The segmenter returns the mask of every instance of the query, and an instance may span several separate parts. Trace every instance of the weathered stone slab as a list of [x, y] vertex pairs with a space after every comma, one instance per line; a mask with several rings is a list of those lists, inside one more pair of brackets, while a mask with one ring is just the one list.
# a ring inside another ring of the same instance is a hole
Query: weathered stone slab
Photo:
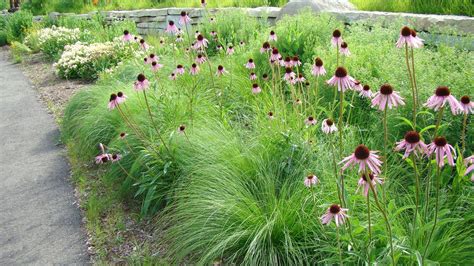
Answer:
[[305, 9], [310, 9], [314, 12], [318, 13], [320, 12], [335, 11], [342, 11], [355, 10], [355, 7], [347, 0], [290, 0], [290, 2], [283, 7], [280, 12], [278, 16], [279, 19], [286, 15], [294, 15], [300, 12]]
[[167, 15], [168, 11], [168, 9], [164, 8], [166, 9], [148, 9], [132, 11], [129, 15], [131, 17], [147, 17], [160, 16]]

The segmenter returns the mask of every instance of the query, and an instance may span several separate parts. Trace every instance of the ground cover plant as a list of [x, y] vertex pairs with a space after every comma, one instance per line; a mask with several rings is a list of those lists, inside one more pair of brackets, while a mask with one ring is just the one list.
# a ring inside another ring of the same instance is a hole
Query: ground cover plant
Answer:
[[75, 95], [66, 108], [62, 126], [64, 138], [77, 165], [85, 164], [98, 171], [99, 178], [81, 177], [80, 184], [105, 185], [107, 191], [92, 195], [85, 204], [88, 219], [97, 219], [114, 209], [113, 199], [131, 206], [139, 206], [140, 217], [145, 220], [153, 218], [160, 233], [155, 242], [164, 247], [145, 260], [165, 259], [168, 263], [281, 264], [415, 264], [419, 263], [464, 264], [473, 260], [473, 233], [472, 156], [474, 148], [473, 127], [469, 126], [473, 110], [472, 95], [473, 54], [469, 51], [439, 43], [422, 42], [425, 36], [399, 21], [383, 26], [379, 23], [346, 25], [329, 16], [306, 13], [284, 19], [273, 26], [251, 18], [242, 21], [243, 12], [224, 12], [206, 18], [202, 25], [192, 29], [185, 12], [179, 21], [170, 22], [166, 34], [146, 38], [136, 37], [135, 29], [123, 28], [122, 43], [141, 49], [142, 53], [131, 52], [118, 66], [100, 72], [96, 85]]

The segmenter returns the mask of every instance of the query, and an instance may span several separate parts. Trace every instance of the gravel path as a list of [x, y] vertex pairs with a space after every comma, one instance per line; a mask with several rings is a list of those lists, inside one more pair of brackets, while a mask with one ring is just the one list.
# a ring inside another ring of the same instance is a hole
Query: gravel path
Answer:
[[70, 173], [64, 149], [58, 146], [59, 136], [58, 128], [51, 117], [38, 101], [37, 93], [33, 90], [30, 84], [17, 67], [8, 61], [4, 53], [0, 57], [0, 222], [0, 265], [14, 265], [33, 264], [37, 265], [66, 264], [72, 264], [81, 265], [90, 263], [86, 248], [86, 238], [85, 233], [81, 226], [81, 216], [80, 211], [75, 204], [74, 190], [69, 178]]

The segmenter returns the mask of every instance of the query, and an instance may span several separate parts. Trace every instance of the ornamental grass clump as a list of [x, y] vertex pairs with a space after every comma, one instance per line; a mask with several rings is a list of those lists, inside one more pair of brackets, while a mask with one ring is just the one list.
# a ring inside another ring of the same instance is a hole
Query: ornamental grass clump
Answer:
[[[63, 137], [84, 160], [105, 173], [100, 179], [114, 184], [122, 197], [138, 202], [142, 219], [158, 215], [159, 244], [166, 246], [164, 257], [169, 263], [275, 265], [336, 264], [465, 264], [474, 259], [473, 197], [471, 180], [473, 143], [469, 99], [454, 96], [469, 95], [472, 82], [464, 77], [473, 73], [472, 53], [445, 46], [421, 45], [415, 33], [399, 32], [400, 22], [384, 26], [375, 23], [370, 29], [363, 24], [347, 26], [326, 15], [315, 16], [310, 13], [285, 18], [270, 28], [254, 19], [239, 20], [240, 27], [233, 26], [242, 13], [217, 13], [216, 23], [205, 20], [196, 26], [191, 26], [185, 11], [180, 17], [183, 40], [178, 42], [171, 29], [161, 36], [143, 38], [146, 50], [134, 56], [141, 43], [126, 41], [136, 48], [113, 72], [101, 75], [98, 84], [75, 95], [65, 111]], [[416, 55], [401, 61], [398, 47], [418, 48]], [[429, 88], [439, 88], [432, 97]], [[415, 58], [418, 69], [415, 86]], [[444, 62], [442, 67], [432, 62]]]

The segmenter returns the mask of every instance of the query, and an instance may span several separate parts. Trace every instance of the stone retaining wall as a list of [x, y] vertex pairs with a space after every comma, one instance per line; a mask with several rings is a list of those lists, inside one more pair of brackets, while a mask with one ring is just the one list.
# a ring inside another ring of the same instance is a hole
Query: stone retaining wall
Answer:
[[[349, 23], [359, 20], [382, 20], [388, 22], [401, 18], [412, 25], [418, 31], [425, 31], [429, 32], [434, 27], [452, 27], [457, 29], [460, 34], [474, 34], [474, 18], [464, 16], [442, 15], [431, 15], [404, 13], [380, 12], [358, 11], [323, 11], [331, 14], [344, 21]], [[156, 33], [164, 30], [169, 20], [178, 21], [182, 10], [187, 11], [195, 24], [204, 16], [205, 10], [201, 8], [163, 8], [161, 9], [150, 9], [127, 11], [107, 11], [102, 13], [106, 18], [110, 22], [127, 19], [134, 21], [137, 25], [139, 34], [147, 34]], [[287, 13], [283, 9], [272, 7], [260, 7], [258, 8], [247, 8], [241, 9], [247, 12], [249, 16], [265, 19], [272, 23]], [[98, 12], [94, 12], [79, 15], [66, 13], [64, 14], [54, 12], [49, 14], [50, 17], [55, 18], [62, 16], [76, 16], [82, 18], [89, 19]], [[222, 8], [220, 9], [208, 9], [209, 14], [213, 14], [220, 10], [236, 10], [236, 8]], [[35, 17], [35, 20], [40, 20], [44, 17]]]

